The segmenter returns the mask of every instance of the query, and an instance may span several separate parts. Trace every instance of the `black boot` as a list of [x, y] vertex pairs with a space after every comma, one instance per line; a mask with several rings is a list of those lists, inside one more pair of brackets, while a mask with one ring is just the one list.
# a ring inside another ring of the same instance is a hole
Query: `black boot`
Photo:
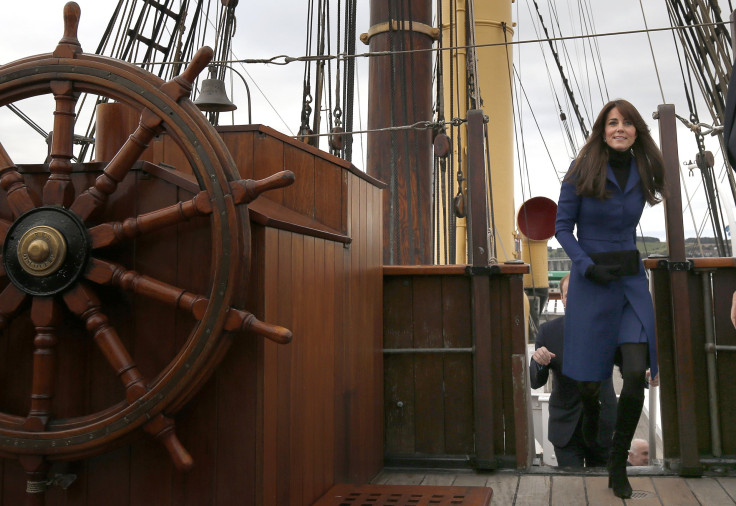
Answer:
[[586, 445], [590, 448], [594, 448], [598, 446], [599, 425], [600, 415], [600, 382], [578, 382], [578, 388], [580, 392], [583, 409], [582, 434]]
[[621, 498], [630, 498], [632, 494], [632, 489], [627, 477], [626, 466], [628, 453], [641, 413], [643, 405], [643, 394], [641, 397], [622, 394], [618, 399], [617, 417], [612, 447], [608, 463], [609, 481], [608, 487], [613, 489], [614, 495]]

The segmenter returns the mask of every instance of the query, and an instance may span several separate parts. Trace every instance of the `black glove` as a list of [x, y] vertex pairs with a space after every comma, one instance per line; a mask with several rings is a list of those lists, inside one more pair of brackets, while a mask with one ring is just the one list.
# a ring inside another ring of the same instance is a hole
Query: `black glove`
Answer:
[[597, 283], [605, 285], [613, 281], [620, 279], [619, 270], [620, 272], [620, 266], [616, 265], [598, 265], [592, 264], [586, 270], [585, 277]]

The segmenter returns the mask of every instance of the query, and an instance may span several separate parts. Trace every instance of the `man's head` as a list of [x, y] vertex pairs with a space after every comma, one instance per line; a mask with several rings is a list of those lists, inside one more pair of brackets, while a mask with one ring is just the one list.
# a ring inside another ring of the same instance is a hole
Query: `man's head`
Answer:
[[649, 464], [649, 446], [647, 441], [642, 439], [633, 439], [628, 455], [628, 462], [633, 466], [645, 466]]
[[560, 290], [561, 300], [563, 304], [563, 306], [566, 306], [567, 294], [569, 282], [570, 275], [568, 274], [561, 279], [560, 284]]

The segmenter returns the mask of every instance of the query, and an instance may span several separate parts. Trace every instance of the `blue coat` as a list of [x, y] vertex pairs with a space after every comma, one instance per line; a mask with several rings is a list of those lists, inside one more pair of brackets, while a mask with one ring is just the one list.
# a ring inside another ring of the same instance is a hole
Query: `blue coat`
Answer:
[[[593, 262], [587, 253], [636, 249], [636, 228], [646, 202], [635, 160], [633, 158], [625, 190], [620, 189], [610, 165], [607, 169], [607, 188], [612, 196], [604, 200], [576, 195], [574, 184], [563, 182], [558, 203], [555, 236], [572, 261], [565, 318], [564, 356], [563, 371], [566, 376], [581, 381], [601, 381], [611, 377], [621, 321], [622, 310], [627, 299], [635, 311], [646, 333], [649, 347], [649, 362], [653, 379], [657, 372], [655, 329], [653, 305], [645, 271], [642, 264], [637, 275], [625, 276], [607, 285], [603, 285], [583, 277], [586, 270]], [[577, 226], [576, 237], [572, 232]]]

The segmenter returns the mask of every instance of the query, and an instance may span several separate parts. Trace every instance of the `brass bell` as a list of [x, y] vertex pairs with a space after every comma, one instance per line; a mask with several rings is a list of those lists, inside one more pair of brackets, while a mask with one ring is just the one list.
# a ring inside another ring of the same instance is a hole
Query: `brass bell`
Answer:
[[228, 99], [226, 92], [225, 84], [223, 80], [212, 78], [202, 80], [201, 92], [194, 103], [201, 111], [208, 112], [226, 112], [236, 110], [237, 106]]

